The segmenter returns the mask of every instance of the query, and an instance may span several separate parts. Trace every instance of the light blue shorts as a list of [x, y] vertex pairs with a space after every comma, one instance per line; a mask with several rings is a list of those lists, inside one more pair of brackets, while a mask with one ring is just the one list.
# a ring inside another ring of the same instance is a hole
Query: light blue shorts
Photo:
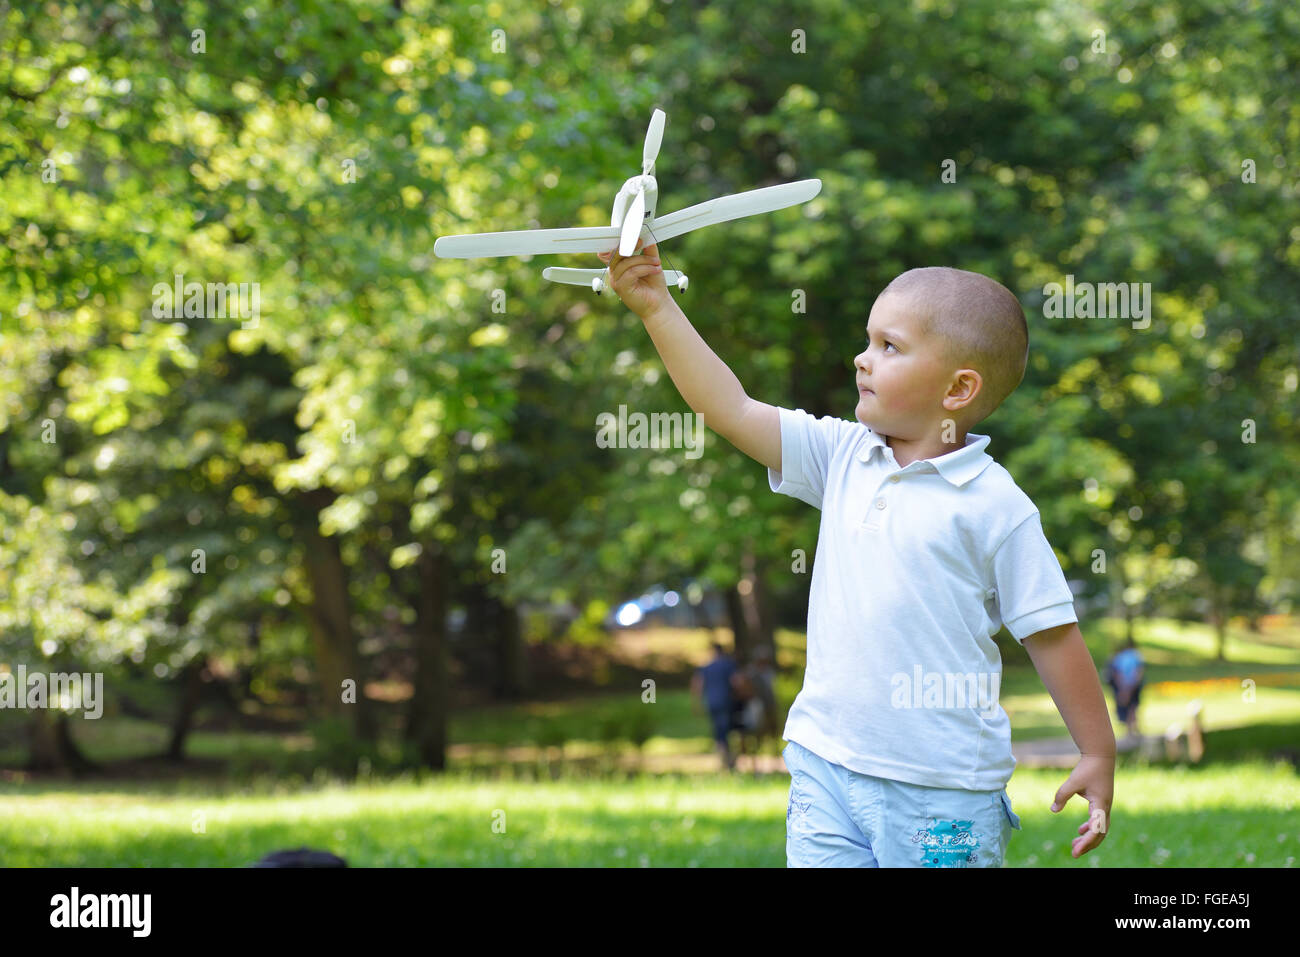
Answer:
[[1001, 867], [1012, 830], [1021, 829], [1005, 789], [989, 791], [935, 788], [861, 774], [825, 760], [792, 740], [788, 742], [782, 756], [791, 774], [787, 819], [786, 853], [788, 867]]

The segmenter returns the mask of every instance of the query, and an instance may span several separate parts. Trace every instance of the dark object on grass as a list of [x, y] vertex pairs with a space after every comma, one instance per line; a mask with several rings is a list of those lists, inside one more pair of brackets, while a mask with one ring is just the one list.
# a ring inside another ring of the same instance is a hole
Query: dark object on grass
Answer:
[[327, 851], [312, 850], [306, 847], [296, 849], [275, 851], [268, 854], [251, 866], [271, 868], [306, 867], [313, 868], [335, 868], [348, 866], [345, 860]]
[[1286, 760], [1291, 762], [1295, 771], [1300, 774], [1300, 750], [1288, 749], [1285, 749], [1273, 752], [1271, 756], [1280, 760]]

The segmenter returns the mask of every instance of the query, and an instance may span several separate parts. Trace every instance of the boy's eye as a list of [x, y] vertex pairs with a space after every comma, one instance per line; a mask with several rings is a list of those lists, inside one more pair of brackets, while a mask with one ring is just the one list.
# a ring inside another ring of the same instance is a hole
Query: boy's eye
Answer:
[[892, 346], [894, 345], [890, 342], [886, 340], [885, 344], [887, 348], [890, 347], [894, 347], [897, 352], [897, 348]]

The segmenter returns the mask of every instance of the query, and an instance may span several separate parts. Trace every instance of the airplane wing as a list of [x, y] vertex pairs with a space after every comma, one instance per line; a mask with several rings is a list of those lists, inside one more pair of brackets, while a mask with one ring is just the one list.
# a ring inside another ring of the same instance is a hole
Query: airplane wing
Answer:
[[606, 272], [605, 268], [595, 269], [589, 269], [558, 267], [548, 267], [543, 270], [542, 275], [544, 279], [555, 282], [590, 287], [592, 279], [603, 276]]
[[[590, 287], [592, 279], [604, 276], [607, 270], [559, 267], [546, 267], [542, 273], [543, 278], [555, 282]], [[681, 274], [673, 270], [666, 270], [663, 275], [666, 284], [674, 286]]]
[[703, 227], [753, 215], [769, 212], [806, 202], [818, 195], [822, 185], [820, 179], [809, 179], [716, 198], [654, 219], [649, 227], [655, 244]]
[[[483, 258], [543, 254], [594, 253], [609, 252], [619, 246], [621, 228], [614, 226], [544, 229], [446, 236], [436, 239], [433, 253], [441, 258]], [[809, 179], [716, 198], [654, 219], [649, 225], [643, 226], [637, 246], [667, 240], [699, 228], [753, 215], [774, 211], [811, 200], [819, 193], [822, 185], [820, 179]]]
[[607, 252], [617, 247], [620, 239], [620, 229], [613, 226], [603, 226], [502, 232], [445, 236], [437, 238], [434, 245], [434, 255], [443, 258], [481, 258], [543, 254], [594, 253]]

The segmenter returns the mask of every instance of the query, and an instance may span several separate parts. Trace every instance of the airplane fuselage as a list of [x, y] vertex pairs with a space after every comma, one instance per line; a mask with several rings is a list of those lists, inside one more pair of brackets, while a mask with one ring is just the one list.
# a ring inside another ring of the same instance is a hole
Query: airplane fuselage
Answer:
[[622, 186], [614, 201], [611, 218], [611, 226], [621, 228], [626, 214], [636, 194], [644, 182], [646, 207], [645, 222], [648, 226], [652, 221], [657, 200], [657, 182], [653, 175], [640, 175], [629, 178]]

